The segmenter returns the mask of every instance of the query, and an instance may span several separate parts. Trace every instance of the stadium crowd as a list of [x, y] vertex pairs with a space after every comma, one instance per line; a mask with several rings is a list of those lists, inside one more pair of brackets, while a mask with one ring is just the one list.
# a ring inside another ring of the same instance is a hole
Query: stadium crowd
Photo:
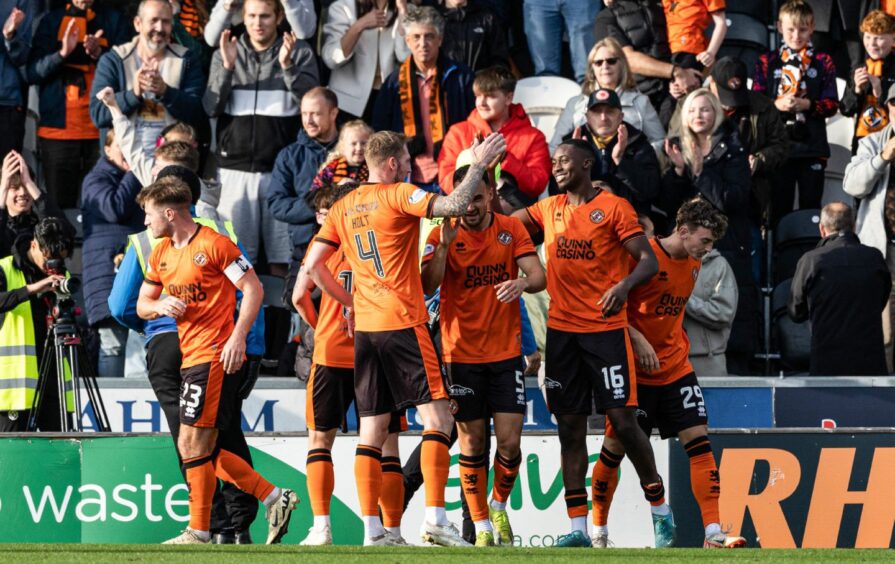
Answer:
[[[665, 257], [687, 260], [688, 291], [662, 304], [680, 316], [695, 377], [761, 373], [787, 335], [770, 323], [779, 301], [795, 321], [813, 321], [811, 360], [800, 369], [783, 354], [779, 368], [828, 375], [881, 375], [893, 372], [893, 278], [895, 274], [895, 188], [888, 167], [895, 158], [895, 1], [607, 0], [223, 0], [146, 0], [117, 5], [105, 0], [0, 0], [3, 41], [0, 70], [0, 263], [0, 431], [20, 431], [34, 391], [21, 376], [35, 379], [44, 344], [48, 294], [64, 276], [46, 270], [47, 259], [78, 257], [69, 267], [83, 276], [84, 335], [99, 377], [123, 377], [129, 331], [140, 333], [146, 346], [147, 372], [174, 434], [186, 480], [199, 490], [220, 477], [238, 486], [191, 504], [191, 527], [177, 542], [208, 542], [211, 531], [245, 531], [252, 518], [236, 512], [222, 526], [219, 509], [266, 503], [274, 543], [285, 533], [295, 494], [254, 474], [244, 436], [225, 427], [215, 441], [199, 431], [201, 418], [184, 418], [180, 365], [203, 355], [191, 342], [178, 348], [179, 308], [160, 315], [144, 288], [166, 281], [158, 238], [178, 238], [197, 222], [212, 251], [193, 263], [218, 260], [244, 301], [236, 323], [248, 361], [243, 383], [227, 393], [244, 398], [264, 365], [309, 381], [340, 380], [356, 363], [338, 364], [331, 334], [347, 304], [332, 280], [329, 246], [356, 236], [361, 259], [383, 270], [377, 244], [325, 219], [332, 209], [349, 218], [350, 187], [393, 183], [421, 229], [398, 241], [401, 268], [420, 269], [431, 320], [443, 320], [438, 352], [453, 366], [454, 383], [464, 380], [456, 365], [484, 358], [536, 376], [552, 333], [543, 325], [544, 287], [553, 288], [532, 243], [554, 241], [552, 196], [563, 194], [582, 206], [614, 194], [590, 219], [618, 221], [620, 265], [633, 256], [638, 285], [646, 284], [649, 256], [666, 280]], [[496, 286], [500, 303], [522, 303], [511, 312], [480, 310], [477, 315], [517, 328], [505, 346], [464, 342], [445, 318], [468, 322], [457, 309], [448, 249], [458, 247], [491, 213], [512, 253], [508, 264], [526, 276], [501, 278], [498, 271], [479, 274], [481, 285]], [[397, 544], [405, 492], [394, 434], [401, 429], [400, 413], [364, 408], [356, 473], [368, 541]], [[594, 470], [605, 484], [626, 453], [635, 465], [656, 523], [657, 545], [671, 543], [673, 524], [655, 464], [633, 417], [607, 409], [613, 435]], [[496, 424], [495, 490], [491, 502], [467, 490], [474, 540], [488, 530], [506, 543], [506, 498], [520, 464], [515, 408], [511, 404]], [[432, 387], [419, 467], [426, 485], [428, 541], [459, 544], [444, 517], [442, 448], [457, 439]], [[735, 546], [718, 525], [714, 461], [700, 419], [684, 428], [659, 427], [664, 437], [678, 435], [689, 456], [709, 546]], [[333, 477], [329, 451], [345, 412], [323, 417], [315, 405], [308, 462], [319, 463], [310, 545], [332, 542], [328, 513]], [[546, 132], [534, 125], [516, 91], [521, 79], [556, 76], [576, 80], [581, 93], [554, 103], [559, 118]], [[592, 536], [584, 538], [586, 463], [563, 453], [566, 500], [578, 544], [608, 543], [608, 498]], [[457, 417], [464, 473], [474, 483], [489, 468], [481, 423], [488, 411]], [[847, 167], [836, 171], [827, 128], [837, 112], [853, 119]], [[630, 332], [638, 367], [663, 362], [654, 327]], [[391, 328], [370, 318], [404, 306], [384, 300], [356, 312], [359, 335]], [[563, 447], [584, 442], [576, 404], [558, 419]], [[261, 304], [253, 282], [229, 271], [234, 266], [263, 274], [267, 305], [256, 319], [241, 312]], [[801, 251], [785, 264], [774, 237], [801, 228]], [[589, 295], [607, 318], [624, 307], [625, 294]], [[736, 24], [752, 17], [766, 35], [749, 43]], [[550, 308], [569, 312], [577, 307], [561, 288]], [[553, 341], [553, 347], [576, 357], [578, 343]], [[326, 350], [313, 349], [313, 326], [320, 329]], [[30, 107], [37, 112], [34, 132], [25, 136]], [[432, 217], [461, 217], [463, 227], [434, 221]], [[848, 307], [834, 301], [843, 294], [861, 296]], [[628, 245], [641, 232], [663, 238]], [[688, 238], [701, 229], [705, 253]], [[189, 209], [168, 216], [162, 204]], [[370, 342], [366, 346], [387, 350], [395, 344]], [[593, 252], [571, 244], [564, 253]], [[364, 284], [356, 263], [354, 284]], [[201, 287], [191, 299], [207, 299]]]

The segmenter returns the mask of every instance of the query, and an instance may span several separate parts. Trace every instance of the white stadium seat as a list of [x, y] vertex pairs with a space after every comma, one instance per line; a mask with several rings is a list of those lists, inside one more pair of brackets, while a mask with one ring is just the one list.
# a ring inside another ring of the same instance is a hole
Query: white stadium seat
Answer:
[[534, 126], [543, 132], [548, 141], [552, 138], [555, 125], [568, 100], [572, 97], [581, 93], [581, 87], [575, 82], [566, 78], [549, 76], [531, 77], [521, 79], [517, 83], [514, 95], [514, 102], [521, 104], [528, 114]]

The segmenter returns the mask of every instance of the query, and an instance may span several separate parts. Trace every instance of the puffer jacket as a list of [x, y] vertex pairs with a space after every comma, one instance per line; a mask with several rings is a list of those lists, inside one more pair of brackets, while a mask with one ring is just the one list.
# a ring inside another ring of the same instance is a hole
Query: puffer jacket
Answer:
[[684, 327], [690, 343], [690, 356], [706, 356], [721, 355], [725, 353], [738, 303], [738, 290], [733, 271], [727, 261], [723, 258], [718, 250], [714, 249], [702, 259], [702, 265], [693, 291], [687, 303], [684, 321]]
[[[532, 125], [530, 119], [520, 104], [511, 104], [509, 120], [498, 131], [505, 136], [507, 143], [507, 153], [501, 165], [501, 172], [511, 174], [516, 182], [520, 191], [530, 198], [537, 198], [546, 188], [550, 175], [551, 164], [550, 155], [544, 134]], [[486, 136], [491, 133], [491, 128], [487, 122], [479, 116], [478, 110], [473, 109], [466, 120], [451, 127], [445, 138], [438, 159], [439, 170], [438, 174], [440, 187], [449, 194], [453, 188], [453, 176], [458, 155], [472, 144], [476, 133]]]

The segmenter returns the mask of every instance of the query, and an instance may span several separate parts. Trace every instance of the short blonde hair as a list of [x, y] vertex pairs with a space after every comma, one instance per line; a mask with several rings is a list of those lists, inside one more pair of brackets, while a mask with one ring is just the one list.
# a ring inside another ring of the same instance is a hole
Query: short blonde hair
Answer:
[[365, 148], [364, 155], [367, 166], [372, 169], [380, 166], [392, 157], [400, 160], [406, 145], [406, 137], [402, 134], [390, 131], [381, 131], [373, 134], [368, 141]]
[[814, 25], [814, 15], [813, 10], [809, 4], [804, 0], [786, 0], [780, 7], [778, 14], [778, 20], [782, 21], [784, 16], [788, 16], [798, 25]]

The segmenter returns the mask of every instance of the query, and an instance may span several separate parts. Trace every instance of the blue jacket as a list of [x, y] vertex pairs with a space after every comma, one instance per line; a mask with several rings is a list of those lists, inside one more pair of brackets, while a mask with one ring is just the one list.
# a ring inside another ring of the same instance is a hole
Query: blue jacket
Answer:
[[[135, 248], [129, 246], [120, 265], [108, 298], [108, 304], [112, 317], [120, 324], [145, 335], [147, 343], [155, 335], [168, 332], [176, 332], [176, 323], [172, 318], [164, 316], [148, 322], [138, 317], [136, 310], [137, 301], [144, 278], [144, 274], [139, 264]], [[265, 336], [264, 314], [261, 310], [249, 332], [246, 341], [246, 355], [263, 356], [265, 349]], [[239, 249], [246, 255], [245, 249], [240, 242]], [[237, 291], [237, 299], [241, 299], [241, 293]]]
[[299, 133], [296, 141], [282, 149], [277, 156], [272, 173], [268, 195], [268, 204], [273, 217], [288, 224], [292, 247], [307, 247], [317, 227], [315, 210], [308, 198], [313, 180], [330, 149], [335, 145], [336, 141], [326, 145], [322, 145], [313, 139], [302, 129]]
[[25, 65], [31, 45], [31, 34], [34, 15], [37, 11], [36, 3], [32, 0], [0, 0], [0, 26], [5, 22], [15, 6], [25, 13], [24, 20], [16, 31], [11, 42], [0, 36], [0, 106], [25, 106], [24, 85], [17, 67]]
[[142, 186], [133, 173], [122, 170], [105, 157], [101, 157], [92, 170], [86, 175], [82, 185], [81, 207], [84, 232], [83, 255], [83, 285], [88, 321], [91, 326], [111, 317], [107, 301], [115, 276], [113, 260], [115, 255], [124, 252], [129, 234], [144, 230], [144, 213], [136, 202], [136, 197]]
[[[440, 54], [437, 67], [441, 70], [440, 96], [446, 122], [445, 134], [452, 125], [466, 120], [475, 107], [475, 99], [472, 87], [474, 72], [463, 64], [452, 61]], [[371, 125], [377, 131], [388, 130], [404, 133], [403, 117], [398, 86], [401, 67], [399, 66], [383, 83], [376, 101]], [[435, 157], [437, 158], [438, 152], [436, 147]]]
[[[58, 128], [64, 128], [66, 123], [65, 88], [63, 81], [64, 58], [59, 54], [61, 43], [58, 38], [59, 29], [65, 13], [65, 8], [58, 8], [47, 13], [41, 18], [35, 31], [25, 73], [27, 83], [39, 85], [39, 126]], [[113, 46], [126, 42], [131, 38], [132, 29], [118, 11], [94, 6], [95, 14], [94, 25], [103, 31], [103, 37]], [[79, 47], [82, 53], [84, 48]]]
[[[116, 47], [103, 55], [98, 61], [90, 98], [90, 113], [93, 123], [102, 130], [109, 128], [112, 122], [111, 114], [102, 102], [96, 99], [96, 93], [106, 86], [111, 86], [115, 92], [117, 102], [122, 112], [131, 117], [140, 107], [142, 102], [127, 85], [124, 60], [136, 56], [136, 44], [132, 42]], [[207, 119], [201, 104], [205, 87], [205, 79], [201, 66], [201, 62], [195, 55], [178, 45], [169, 45], [166, 56], [183, 58], [183, 65], [178, 84], [169, 86], [159, 101], [174, 120], [181, 121], [196, 125]], [[177, 53], [184, 53], [180, 57]]]

